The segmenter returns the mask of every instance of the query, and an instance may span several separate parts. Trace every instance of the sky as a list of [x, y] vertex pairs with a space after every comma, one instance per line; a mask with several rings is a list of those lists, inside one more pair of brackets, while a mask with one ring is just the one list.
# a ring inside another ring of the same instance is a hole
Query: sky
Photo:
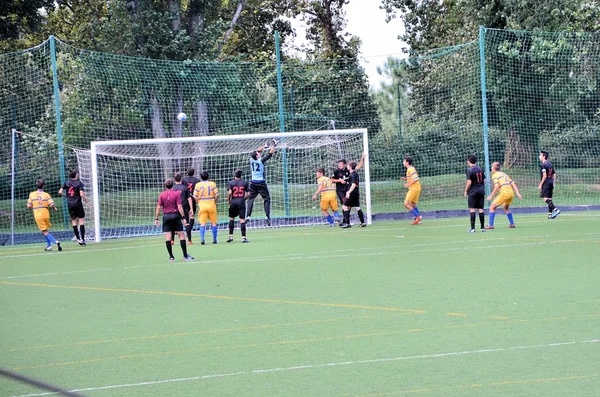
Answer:
[[[388, 56], [404, 57], [402, 50], [403, 43], [396, 37], [404, 33], [403, 24], [399, 19], [394, 19], [388, 23], [385, 22], [386, 15], [384, 10], [379, 9], [381, 2], [377, 0], [350, 0], [349, 4], [345, 6], [347, 24], [346, 31], [362, 40], [360, 61], [369, 78], [370, 87], [379, 88], [383, 77], [378, 74], [376, 68], [383, 65]], [[296, 45], [304, 42], [305, 31], [303, 23], [296, 20], [291, 22], [297, 34]]]

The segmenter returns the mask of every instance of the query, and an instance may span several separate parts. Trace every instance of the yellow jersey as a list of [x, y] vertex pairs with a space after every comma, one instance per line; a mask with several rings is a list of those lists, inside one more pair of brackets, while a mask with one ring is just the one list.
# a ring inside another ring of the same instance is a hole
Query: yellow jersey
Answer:
[[415, 182], [409, 186], [409, 190], [421, 190], [420, 179], [416, 170], [413, 166], [411, 166], [407, 168], [406, 177], [407, 177], [407, 181], [410, 181]]
[[317, 182], [318, 184], [321, 189], [320, 194], [321, 192], [321, 198], [323, 198], [336, 197], [335, 188], [334, 184], [329, 177], [323, 176], [319, 178], [318, 177]]
[[28, 206], [31, 205], [33, 210], [34, 216], [36, 219], [43, 218], [49, 218], [49, 212], [48, 208], [54, 205], [54, 201], [49, 194], [40, 190], [36, 190], [38, 191], [31, 192], [28, 199]]
[[498, 171], [493, 173], [492, 177], [492, 181], [494, 188], [498, 185], [500, 189], [500, 193], [508, 193], [513, 194], [513, 190], [511, 185], [513, 181], [510, 178], [507, 174]]
[[214, 181], [199, 181], [195, 186], [193, 194], [194, 199], [198, 202], [200, 210], [205, 209], [216, 209], [216, 199], [219, 194], [219, 192]]

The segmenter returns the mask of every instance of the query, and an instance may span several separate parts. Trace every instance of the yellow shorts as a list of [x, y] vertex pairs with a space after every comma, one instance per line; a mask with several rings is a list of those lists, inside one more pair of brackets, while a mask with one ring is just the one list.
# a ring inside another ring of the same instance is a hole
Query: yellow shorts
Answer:
[[422, 190], [409, 190], [406, 195], [405, 201], [403, 202], [414, 203], [418, 203], [419, 198], [421, 191]]
[[322, 197], [321, 199], [320, 206], [321, 210], [326, 211], [330, 208], [334, 212], [338, 210], [338, 207], [337, 196], [335, 195], [327, 197]]
[[505, 205], [509, 205], [512, 203], [514, 196], [511, 191], [511, 193], [501, 193], [494, 199], [492, 204], [495, 206]]
[[199, 223], [202, 224], [206, 224], [207, 220], [208, 219], [209, 219], [212, 225], [217, 225], [217, 210], [215, 209], [200, 209], [200, 212], [198, 217], [199, 219]]
[[45, 231], [49, 230], [50, 226], [51, 226], [50, 219], [45, 217], [43, 218], [35, 218], [35, 220], [40, 231]]

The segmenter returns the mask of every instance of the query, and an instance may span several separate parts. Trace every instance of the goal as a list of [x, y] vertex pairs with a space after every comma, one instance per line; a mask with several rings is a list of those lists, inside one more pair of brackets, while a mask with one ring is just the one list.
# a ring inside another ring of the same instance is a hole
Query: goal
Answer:
[[[93, 205], [93, 212], [88, 218], [94, 225], [93, 238], [97, 241], [106, 238], [138, 236], [162, 233], [153, 223], [158, 194], [164, 189], [163, 181], [178, 172], [185, 176], [189, 167], [193, 167], [197, 178], [204, 169], [209, 173], [209, 179], [215, 181], [220, 191], [218, 203], [219, 227], [226, 227], [228, 222], [227, 187], [236, 169], [242, 169], [244, 180], [250, 181], [250, 153], [272, 139], [278, 140], [276, 153], [266, 164], [266, 179], [271, 198], [271, 227], [326, 224], [320, 210], [319, 200], [313, 201], [312, 196], [317, 188], [315, 169], [324, 168], [327, 175], [333, 173], [339, 159], [358, 160], [363, 152], [368, 154], [368, 135], [366, 129], [338, 130], [174, 138], [102, 141], [91, 142], [91, 150], [76, 150], [81, 181], [88, 187], [88, 196]], [[367, 224], [372, 222], [369, 159], [367, 154], [360, 176], [361, 203], [367, 215]], [[259, 195], [254, 203], [252, 219], [248, 227], [265, 227], [263, 201]]]

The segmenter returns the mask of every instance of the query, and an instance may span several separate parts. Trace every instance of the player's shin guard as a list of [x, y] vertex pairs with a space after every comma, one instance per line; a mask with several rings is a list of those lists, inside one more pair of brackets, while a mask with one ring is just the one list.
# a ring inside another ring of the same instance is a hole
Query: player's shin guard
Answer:
[[85, 225], [81, 224], [83, 225], [80, 225], [80, 235], [82, 240], [85, 240]]
[[350, 210], [346, 210], [348, 211], [343, 211], [343, 222], [347, 224], [350, 224]]
[[246, 225], [245, 223], [241, 223], [240, 227], [241, 229], [241, 233], [242, 237], [246, 237]]
[[234, 222], [235, 224], [234, 220], [230, 220], [229, 223], [229, 235], [233, 235], [234, 227]]
[[415, 206], [414, 209], [416, 212], [416, 216], [420, 216], [420, 212], [417, 206]]
[[360, 208], [357, 212], [359, 219], [362, 225], [363, 224], [365, 223], [364, 220], [364, 214], [362, 210]]
[[172, 248], [170, 241], [165, 241], [166, 247], [169, 254], [170, 259], [171, 258], [173, 257]]
[[331, 215], [327, 215], [325, 218], [330, 225], [333, 225], [334, 222], [332, 217]]
[[419, 215], [418, 211], [417, 211], [416, 207], [414, 208], [412, 209], [414, 210], [409, 211], [416, 217], [420, 216]]
[[201, 241], [203, 242], [205, 241], [205, 237], [206, 227], [204, 226], [200, 226], [200, 233]]
[[[484, 228], [485, 220], [485, 216], [483, 212], [481, 212], [480, 214], [479, 212], [479, 216], [480, 224], [482, 229]], [[473, 224], [472, 223], [472, 228], [474, 228]]]
[[[188, 256], [187, 249], [186, 240], [184, 239], [182, 240], [180, 240], [180, 245], [183, 253], [183, 257], [186, 258]], [[170, 244], [169, 247], [170, 249]]]
[[78, 240], [82, 239], [80, 237], [79, 230], [77, 225], [73, 226], [72, 226], [74, 234], [74, 236], [75, 236], [77, 240]]
[[47, 234], [47, 238], [49, 242], [50, 243], [57, 243], [57, 241], [50, 232]]
[[544, 201], [547, 203], [549, 210], [549, 212], [551, 212], [556, 208], [553, 203], [552, 200], [553, 199], [548, 199]]
[[211, 229], [212, 231], [213, 241], [215, 241], [217, 240], [218, 228], [216, 225], [213, 225]]
[[489, 226], [494, 226], [495, 212], [490, 212], [489, 215]]
[[509, 219], [509, 224], [512, 225], [514, 224], [513, 214], [512, 213], [508, 213], [507, 215], [508, 221]]
[[475, 228], [475, 224], [476, 216], [474, 212], [470, 212], [470, 223], [471, 229], [473, 229]]

